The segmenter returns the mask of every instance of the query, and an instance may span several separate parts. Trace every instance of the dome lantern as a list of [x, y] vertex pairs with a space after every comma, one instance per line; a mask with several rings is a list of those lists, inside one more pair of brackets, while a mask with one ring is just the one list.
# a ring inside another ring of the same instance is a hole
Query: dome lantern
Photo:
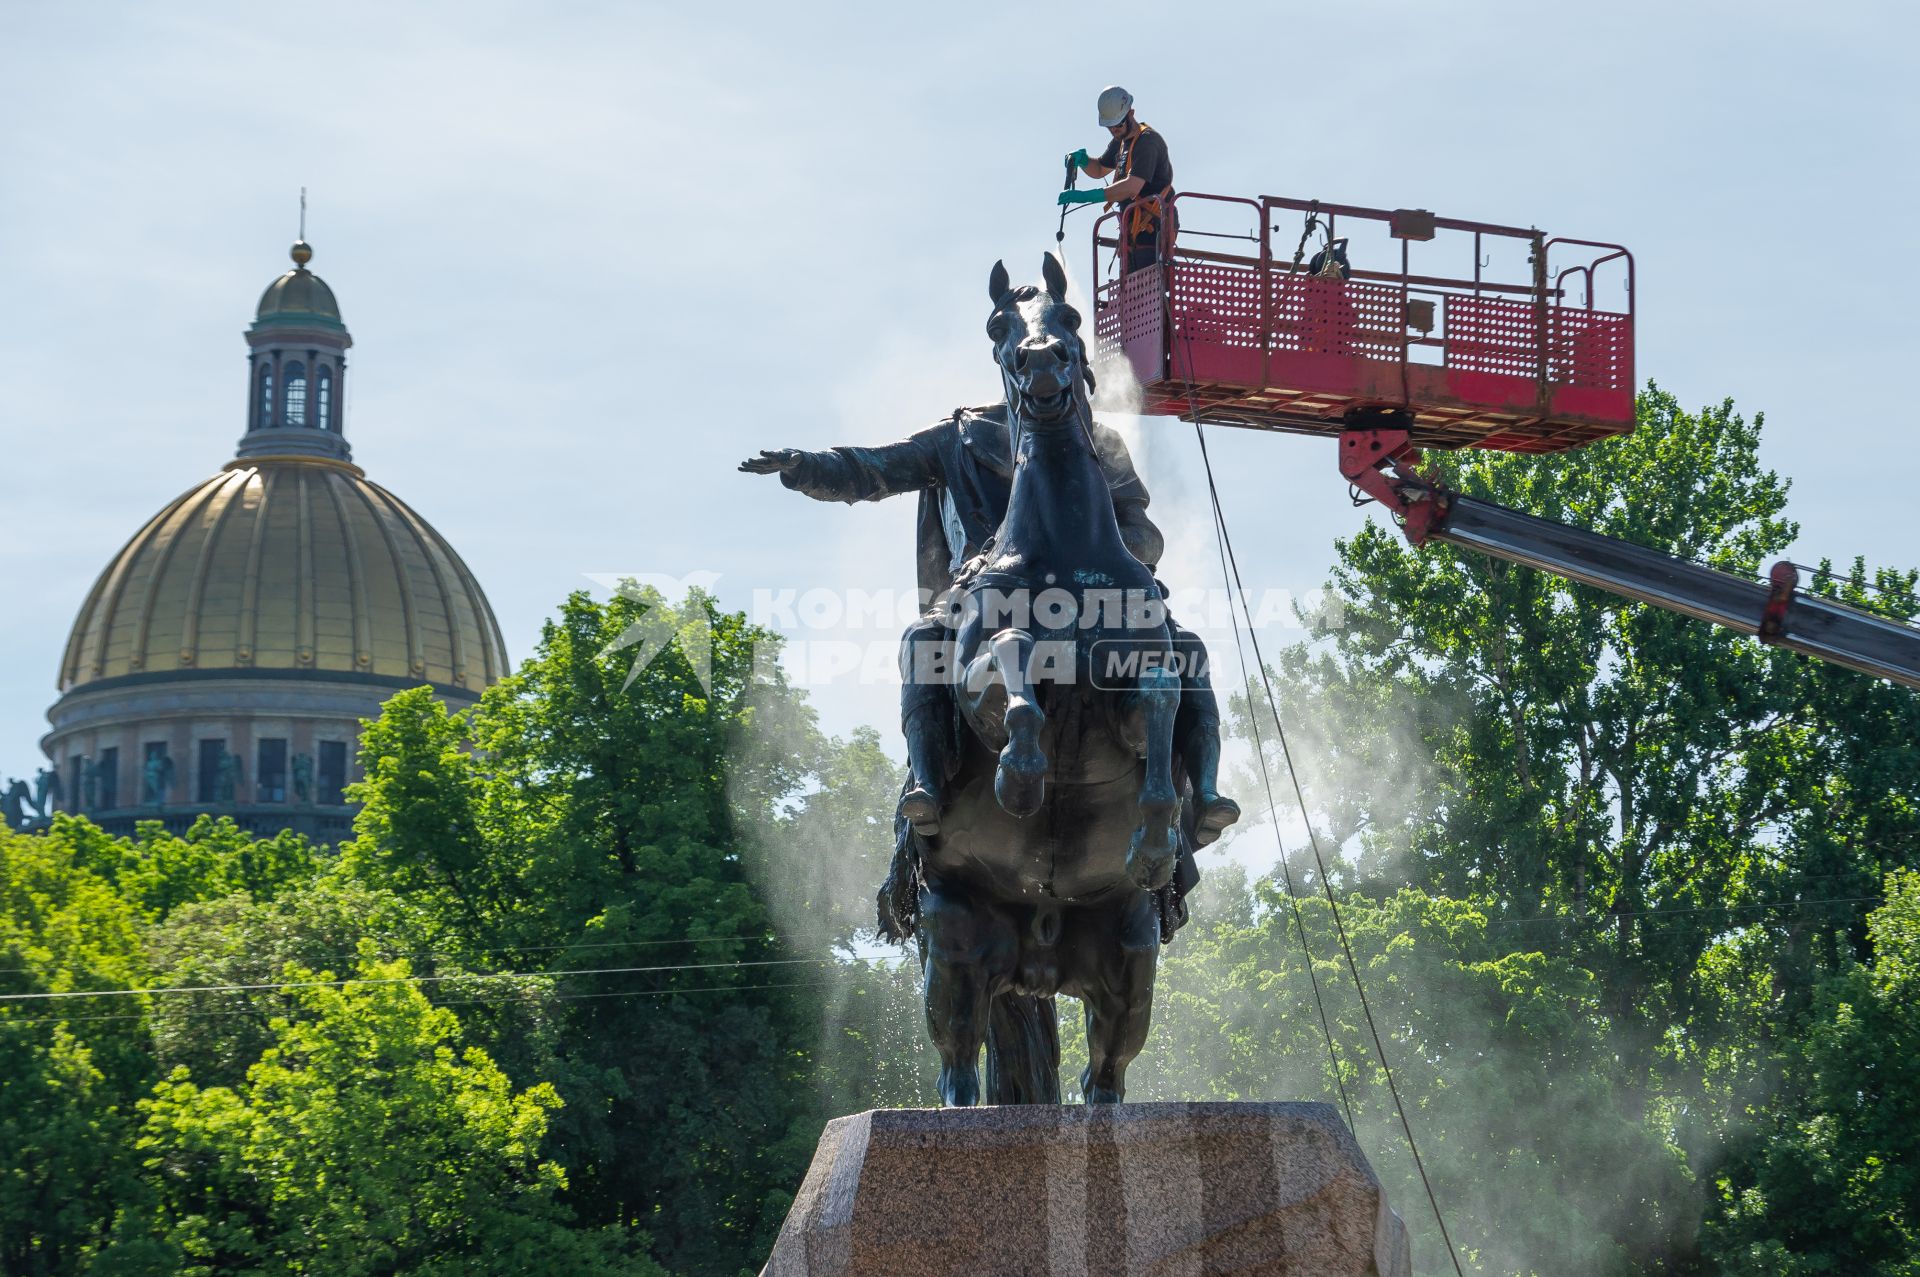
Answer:
[[250, 346], [247, 429], [237, 449], [237, 457], [314, 456], [346, 461], [352, 456], [343, 434], [345, 353], [353, 345], [331, 288], [307, 267], [314, 250], [302, 237], [289, 251], [295, 267], [276, 278], [263, 293], [245, 338]]

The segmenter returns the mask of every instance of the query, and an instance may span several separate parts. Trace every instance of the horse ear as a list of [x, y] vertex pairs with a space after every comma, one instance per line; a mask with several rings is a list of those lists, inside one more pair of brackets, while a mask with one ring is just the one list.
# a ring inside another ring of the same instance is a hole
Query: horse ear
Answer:
[[1057, 255], [1050, 252], [1043, 256], [1043, 277], [1047, 290], [1055, 300], [1065, 301], [1067, 292], [1067, 281], [1063, 267]]
[[996, 261], [990, 274], [989, 283], [989, 297], [996, 307], [1000, 305], [1010, 290], [1010, 277], [1002, 261]]

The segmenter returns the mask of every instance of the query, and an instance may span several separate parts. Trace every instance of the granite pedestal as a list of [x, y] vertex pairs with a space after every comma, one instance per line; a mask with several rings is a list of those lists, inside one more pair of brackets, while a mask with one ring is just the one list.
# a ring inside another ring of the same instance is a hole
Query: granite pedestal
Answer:
[[937, 1110], [876, 1110], [830, 1122], [762, 1277], [935, 1277], [1013, 1273], [1038, 1277], [1255, 1277], [1411, 1277], [1407, 1233], [1352, 1136], [1330, 1105], [1312, 1103], [1166, 1103], [1091, 1107], [1017, 1106]]

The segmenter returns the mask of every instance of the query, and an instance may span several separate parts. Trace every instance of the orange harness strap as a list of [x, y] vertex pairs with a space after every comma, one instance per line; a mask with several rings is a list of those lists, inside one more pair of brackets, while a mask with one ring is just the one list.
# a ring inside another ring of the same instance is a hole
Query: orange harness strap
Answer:
[[[1126, 226], [1123, 238], [1129, 245], [1153, 238], [1159, 230], [1163, 196], [1142, 194], [1129, 202], [1125, 217]], [[1137, 140], [1153, 130], [1148, 126], [1140, 123], [1137, 133], [1123, 144], [1119, 180], [1131, 178]]]

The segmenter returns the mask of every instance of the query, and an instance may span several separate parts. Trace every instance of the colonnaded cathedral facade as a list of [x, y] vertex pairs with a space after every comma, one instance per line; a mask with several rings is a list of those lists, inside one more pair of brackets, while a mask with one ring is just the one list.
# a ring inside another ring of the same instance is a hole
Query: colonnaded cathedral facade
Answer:
[[6, 817], [28, 827], [59, 810], [83, 813], [111, 832], [130, 833], [138, 820], [157, 820], [182, 831], [203, 813], [228, 816], [258, 834], [290, 828], [329, 843], [348, 835], [353, 810], [342, 792], [355, 779], [358, 726], [397, 691], [427, 683], [453, 710], [469, 706], [508, 670], [500, 629], [479, 584], [451, 546], [415, 511], [353, 464], [343, 428], [349, 335], [331, 288], [307, 267], [313, 251], [304, 241], [292, 247], [294, 267], [268, 285], [250, 328], [246, 427], [233, 460], [151, 517], [105, 566], [74, 620], [58, 675], [59, 699], [48, 712], [53, 729], [41, 741], [49, 763], [32, 783], [11, 785]]

